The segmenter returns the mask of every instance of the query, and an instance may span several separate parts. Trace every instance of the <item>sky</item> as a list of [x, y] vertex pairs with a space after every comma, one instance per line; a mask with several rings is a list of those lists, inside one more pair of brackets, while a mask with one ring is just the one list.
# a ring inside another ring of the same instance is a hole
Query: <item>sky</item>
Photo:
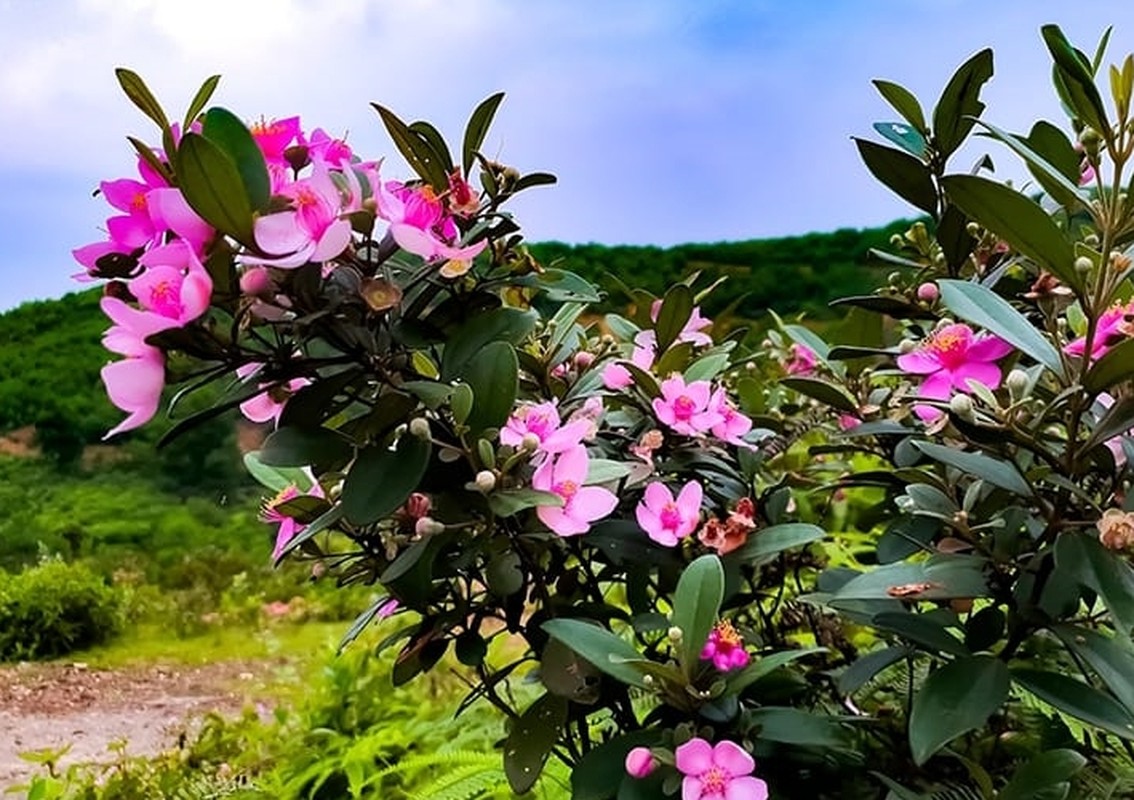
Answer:
[[[871, 122], [897, 119], [869, 82], [879, 77], [903, 83], [930, 107], [957, 65], [985, 45], [995, 48], [995, 76], [985, 90], [986, 118], [1007, 129], [1025, 130], [1040, 117], [1067, 127], [1051, 88], [1049, 62], [1038, 28], [1054, 21], [1084, 50], [1091, 50], [1106, 25], [1116, 27], [1109, 55], [1116, 62], [1134, 47], [1134, 2], [1091, 0], [1074, 4], [1034, 0], [387, 0], [0, 0], [0, 250], [0, 310], [74, 290], [72, 248], [100, 239], [109, 208], [92, 194], [100, 181], [134, 174], [127, 134], [157, 144], [156, 129], [121, 95], [112, 70], [123, 65], [141, 74], [173, 118], [181, 115], [199, 84], [212, 73], [223, 77], [213, 100], [247, 120], [301, 115], [305, 126], [346, 134], [355, 151], [367, 158], [385, 156], [389, 177], [409, 177], [369, 104], [378, 101], [406, 119], [427, 119], [457, 143], [472, 107], [496, 90], [508, 93], [483, 149], [524, 172], [549, 171], [559, 175], [559, 185], [527, 191], [510, 205], [530, 240], [648, 244], [734, 240], [879, 225], [913, 211], [874, 182], [861, 164], [850, 136], [872, 136]], [[990, 151], [1001, 175], [1013, 176], [1013, 157], [991, 142], [960, 154], [960, 170]]]

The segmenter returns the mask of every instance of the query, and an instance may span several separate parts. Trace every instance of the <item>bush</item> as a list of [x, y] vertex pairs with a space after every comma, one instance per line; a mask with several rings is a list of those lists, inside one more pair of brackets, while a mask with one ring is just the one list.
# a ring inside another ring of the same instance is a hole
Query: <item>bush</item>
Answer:
[[104, 642], [120, 631], [122, 619], [122, 594], [83, 564], [49, 560], [13, 576], [0, 573], [0, 661], [51, 658]]

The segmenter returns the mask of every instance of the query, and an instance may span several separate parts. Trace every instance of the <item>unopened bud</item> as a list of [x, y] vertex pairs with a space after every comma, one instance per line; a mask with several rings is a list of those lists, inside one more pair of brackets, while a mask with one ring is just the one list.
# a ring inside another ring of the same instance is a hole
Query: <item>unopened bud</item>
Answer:
[[585, 369], [591, 366], [594, 361], [594, 355], [587, 351], [580, 351], [574, 355], [574, 365], [580, 369]]
[[444, 531], [445, 527], [443, 524], [427, 516], [417, 520], [414, 527], [415, 533], [420, 536], [425, 537], [435, 535]]
[[903, 339], [899, 344], [899, 351], [903, 354], [908, 354], [917, 348], [918, 344], [916, 341], [908, 339]]
[[247, 269], [240, 278], [240, 289], [244, 294], [252, 296], [263, 296], [271, 291], [272, 283], [270, 274], [266, 268], [258, 266], [252, 266]]
[[1026, 372], [1020, 369], [1014, 369], [1009, 372], [1005, 382], [1010, 394], [1012, 400], [1017, 401], [1023, 398], [1029, 383], [1029, 378]]
[[625, 761], [626, 772], [635, 779], [642, 779], [651, 774], [659, 764], [648, 747], [635, 747], [628, 752]]
[[495, 475], [492, 471], [486, 470], [479, 471], [475, 478], [475, 484], [479, 492], [486, 494], [495, 489], [497, 480]]
[[975, 419], [974, 407], [971, 399], [968, 395], [962, 394], [957, 394], [952, 397], [949, 402], [950, 411], [959, 417], [966, 420], [971, 421]]
[[681, 628], [677, 626], [673, 626], [668, 629], [667, 636], [670, 642], [674, 644], [680, 644], [683, 639], [683, 632]]
[[535, 433], [526, 433], [521, 440], [521, 450], [528, 453], [536, 451], [540, 444], [540, 439]]
[[887, 279], [887, 283], [894, 286], [901, 284], [902, 276], [900, 272], [895, 271], [895, 272], [890, 273]]
[[429, 423], [424, 417], [414, 417], [409, 424], [409, 431], [411, 435], [421, 439], [428, 439], [431, 435], [431, 431]]
[[931, 282], [926, 282], [919, 285], [917, 289], [917, 295], [918, 299], [927, 302], [932, 302], [936, 301], [939, 295], [939, 291], [936, 285]]
[[1085, 256], [1081, 256], [1076, 258], [1074, 263], [1074, 267], [1076, 271], [1082, 274], [1088, 273], [1093, 267], [1093, 263], [1091, 259]]

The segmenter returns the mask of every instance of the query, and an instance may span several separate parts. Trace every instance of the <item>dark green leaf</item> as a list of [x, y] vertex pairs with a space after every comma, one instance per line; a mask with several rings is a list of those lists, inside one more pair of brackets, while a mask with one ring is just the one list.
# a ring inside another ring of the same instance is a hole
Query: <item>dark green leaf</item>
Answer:
[[1128, 563], [1118, 555], [1105, 549], [1096, 538], [1074, 533], [1060, 536], [1056, 543], [1055, 554], [1057, 565], [1071, 575], [1082, 585], [1097, 593], [1113, 617], [1117, 630], [1128, 640], [1134, 626], [1134, 572]]
[[837, 687], [840, 694], [849, 695], [854, 693], [881, 672], [906, 657], [911, 651], [903, 646], [888, 646], [859, 657], [840, 674], [837, 679]]
[[691, 316], [694, 306], [692, 291], [683, 284], [676, 284], [667, 291], [662, 301], [655, 325], [657, 353], [663, 354], [678, 337]]
[[548, 635], [558, 640], [583, 657], [597, 669], [624, 683], [640, 687], [646, 687], [642, 673], [630, 664], [641, 659], [642, 655], [627, 642], [604, 628], [586, 621], [575, 619], [552, 619], [543, 623], [542, 628]]
[[356, 524], [363, 525], [374, 523], [388, 516], [398, 509], [419, 485], [429, 462], [431, 447], [430, 441], [406, 433], [399, 439], [395, 448], [391, 449], [383, 443], [372, 444], [361, 451], [346, 477], [342, 492], [342, 503], [347, 519]]
[[819, 653], [827, 652], [827, 648], [821, 647], [812, 647], [807, 649], [783, 651], [764, 656], [758, 656], [746, 667], [740, 671], [729, 673], [727, 679], [729, 693], [742, 693], [746, 688], [780, 668], [795, 660]]
[[524, 586], [524, 576], [520, 569], [521, 562], [518, 554], [511, 550], [507, 550], [489, 561], [485, 573], [487, 585], [491, 592], [499, 597], [507, 597], [519, 591]]
[[514, 308], [506, 307], [493, 310], [470, 319], [447, 340], [441, 363], [441, 376], [443, 381], [449, 381], [463, 376], [468, 363], [492, 341], [505, 341], [514, 345], [523, 341], [534, 328], [538, 315], [533, 312]]
[[223, 108], [215, 107], [206, 112], [202, 132], [203, 136], [222, 150], [236, 166], [248, 201], [253, 211], [262, 211], [267, 208], [270, 192], [270, 181], [262, 152], [244, 123], [235, 115]]
[[410, 131], [419, 136], [428, 146], [432, 152], [436, 162], [442, 165], [447, 175], [454, 169], [453, 160], [447, 145], [439, 132], [434, 126], [427, 122], [418, 120], [408, 126]]
[[1134, 739], [1134, 717], [1116, 700], [1083, 682], [1062, 674], [1033, 669], [1015, 668], [1010, 671], [1013, 681], [1040, 699], [1075, 718], [1096, 726], [1127, 739]]
[[564, 503], [563, 496], [550, 492], [521, 488], [491, 493], [487, 498], [489, 505], [493, 512], [499, 516], [505, 517], [514, 515], [525, 509], [541, 506], [563, 507]]
[[1089, 665], [1127, 710], [1134, 714], [1134, 648], [1129, 641], [1117, 637], [1111, 638], [1085, 627], [1066, 625], [1059, 625], [1051, 628], [1068, 649]]
[[770, 557], [784, 551], [806, 545], [824, 538], [826, 534], [824, 530], [816, 525], [804, 523], [783, 523], [758, 530], [750, 534], [747, 542], [739, 548], [728, 555], [728, 559], [744, 562], [756, 561]]
[[120, 86], [131, 101], [164, 132], [170, 128], [170, 124], [162, 108], [141, 77], [131, 70], [124, 68], [116, 68], [115, 73]]
[[915, 764], [922, 765], [943, 746], [958, 736], [982, 725], [1007, 700], [1010, 687], [1009, 670], [1003, 662], [991, 656], [978, 655], [960, 658], [932, 672], [914, 697], [909, 722], [909, 740]]
[[900, 147], [905, 151], [920, 160], [924, 158], [927, 152], [927, 143], [923, 135], [915, 129], [903, 123], [895, 122], [875, 122], [872, 126], [879, 134]]
[[206, 79], [192, 100], [188, 108], [183, 122], [182, 129], [187, 131], [201, 113], [205, 106], [211, 98], [220, 80], [221, 75], [214, 75]]
[[860, 155], [868, 169], [877, 179], [909, 203], [929, 214], [936, 215], [937, 209], [937, 193], [928, 167], [920, 160], [902, 151], [879, 145], [869, 140], [854, 138]]
[[1062, 281], [1073, 287], [1081, 287], [1082, 278], [1074, 268], [1075, 257], [1073, 248], [1059, 228], [1042, 208], [1025, 195], [1006, 185], [980, 176], [960, 174], [943, 176], [941, 182], [952, 202], [956, 203], [968, 216], [1005, 240], [1024, 255], [1047, 268]]
[[747, 713], [747, 720], [758, 728], [757, 736], [761, 740], [806, 746], [833, 748], [845, 746], [847, 737], [834, 718], [828, 715], [813, 714], [796, 708], [786, 707], [765, 706]]
[[375, 601], [364, 611], [358, 615], [350, 627], [343, 636], [337, 648], [337, 654], [341, 654], [348, 644], [358, 638], [385, 606], [392, 601], [388, 596], [382, 596]]
[[290, 540], [286, 544], [276, 559], [275, 564], [280, 564], [286, 556], [320, 533], [333, 527], [343, 518], [343, 510], [341, 504], [333, 506], [323, 514], [305, 527]]
[[674, 625], [682, 630], [683, 638], [681, 644], [681, 665], [687, 676], [692, 674], [699, 664], [701, 652], [717, 619], [724, 596], [724, 572], [719, 557], [710, 554], [699, 557], [686, 567], [680, 578], [674, 595], [672, 619]]
[[474, 436], [489, 428], [499, 428], [505, 423], [516, 401], [519, 369], [516, 353], [512, 345], [506, 342], [496, 341], [485, 346], [469, 363], [464, 376], [473, 393], [473, 406], [466, 422]]
[[999, 336], [1058, 375], [1063, 375], [1063, 366], [1058, 352], [1045, 336], [1007, 302], [983, 285], [966, 281], [941, 279], [938, 283], [943, 303], [960, 318], [978, 325]]
[[1109, 132], [1106, 110], [1099, 92], [1095, 85], [1089, 64], [1084, 63], [1058, 26], [1052, 23], [1041, 27], [1041, 34], [1054, 60], [1056, 73], [1061, 78], [1071, 108], [1082, 121], [1099, 132], [1105, 134]]
[[1093, 394], [1106, 391], [1118, 384], [1134, 378], [1134, 339], [1123, 341], [1111, 348], [1090, 367], [1083, 380], [1084, 388]]
[[999, 607], [990, 605], [971, 615], [965, 624], [965, 643], [967, 648], [974, 652], [991, 649], [1001, 638], [1005, 633], [1006, 615]]
[[1083, 452], [1087, 452], [1092, 448], [1105, 443], [1116, 436], [1126, 434], [1134, 425], [1134, 397], [1126, 395], [1116, 400], [1103, 414], [1092, 430], [1090, 436], [1083, 445]]
[[176, 151], [175, 166], [179, 188], [192, 209], [213, 227], [245, 244], [252, 245], [253, 212], [240, 173], [232, 159], [216, 145], [202, 136], [192, 133], [185, 133]]
[[839, 298], [828, 303], [831, 307], [851, 306], [868, 310], [876, 313], [889, 315], [899, 319], [930, 319], [935, 317], [933, 313], [900, 297], [880, 295], [862, 295]]
[[1015, 465], [981, 453], [970, 452], [925, 441], [915, 441], [912, 445], [931, 458], [944, 464], [954, 467], [964, 473], [970, 474], [993, 485], [1026, 497], [1032, 495], [1032, 491]]
[[448, 178], [444, 166], [438, 160], [429, 144], [418, 134], [413, 131], [390, 110], [373, 102], [372, 106], [377, 111], [395, 145], [412, 169], [438, 193], [446, 191], [448, 187]]
[[615, 797], [618, 787], [617, 778], [625, 773], [625, 759], [632, 748], [642, 746], [646, 747], [660, 744], [661, 731], [655, 729], [637, 731], [612, 738], [586, 753], [571, 772], [571, 800], [610, 800]]
[[997, 800], [1038, 800], [1040, 793], [1070, 781], [1087, 763], [1086, 758], [1074, 750], [1066, 749], [1058, 749], [1038, 753], [1016, 771], [1009, 782], [997, 795]]
[[602, 299], [594, 285], [576, 274], [565, 270], [549, 268], [538, 275], [538, 284], [544, 291], [548, 299], [554, 302], [571, 302], [598, 303]]
[[817, 400], [835, 409], [857, 416], [859, 412], [858, 402], [842, 387], [822, 379], [806, 377], [786, 377], [779, 380], [782, 386]]
[[960, 270], [961, 266], [967, 261], [976, 243], [975, 238], [969, 234], [967, 227], [969, 220], [961, 210], [953, 203], [948, 203], [937, 225], [936, 238], [946, 258], [947, 265], [954, 271]]
[[283, 467], [299, 467], [315, 465], [340, 465], [346, 463], [352, 455], [351, 443], [341, 434], [323, 427], [314, 428], [289, 426], [280, 428], [268, 436], [260, 450], [260, 461], [268, 466]]
[[504, 97], [504, 93], [500, 92], [492, 95], [480, 103], [473, 112], [466, 126], [462, 147], [462, 155], [464, 174], [468, 176], [475, 158], [474, 154], [479, 151], [499, 105]]
[[542, 172], [534, 172], [522, 176], [511, 186], [511, 193], [514, 194], [527, 189], [543, 185], [554, 185], [557, 181], [557, 177], [553, 174]]
[[959, 147], [984, 109], [984, 105], [979, 98], [982, 87], [993, 76], [993, 51], [987, 48], [975, 54], [956, 71], [943, 91], [933, 114], [933, 133], [937, 148], [943, 158], [947, 158]]
[[969, 652], [962, 642], [952, 635], [938, 619], [928, 614], [920, 614], [904, 612], [883, 612], [874, 616], [872, 622], [877, 628], [897, 634], [912, 643], [934, 654], [945, 653], [961, 657], [968, 656]]
[[910, 600], [934, 600], [979, 597], [988, 595], [988, 588], [984, 574], [985, 560], [974, 556], [952, 555], [939, 554], [921, 562], [889, 564], [861, 574], [846, 583], [834, 595], [833, 600], [859, 600], [892, 598], [891, 588], [928, 584], [924, 590], [907, 596]]
[[923, 134], [928, 134], [929, 132], [924, 113], [917, 98], [903, 86], [892, 82], [876, 78], [872, 83], [880, 93], [903, 118], [918, 131]]
[[296, 486], [303, 492], [311, 487], [311, 481], [304, 469], [291, 467], [282, 468], [269, 466], [260, 461], [258, 450], [243, 454], [243, 462], [249, 474], [266, 488], [274, 492], [280, 492], [292, 485]]

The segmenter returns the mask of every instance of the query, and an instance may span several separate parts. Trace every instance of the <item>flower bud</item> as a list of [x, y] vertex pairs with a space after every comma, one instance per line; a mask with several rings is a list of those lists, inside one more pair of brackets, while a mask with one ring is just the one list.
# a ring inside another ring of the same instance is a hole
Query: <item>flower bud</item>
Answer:
[[486, 470], [479, 471], [475, 478], [475, 484], [479, 492], [486, 494], [494, 490], [497, 482], [496, 477], [492, 471]]
[[914, 351], [918, 345], [915, 341], [908, 339], [903, 339], [899, 344], [899, 352], [904, 355]]
[[918, 299], [927, 302], [932, 302], [936, 301], [939, 295], [939, 291], [936, 285], [931, 282], [924, 282], [917, 287], [917, 295]]
[[407, 499], [404, 505], [404, 513], [411, 519], [415, 521], [427, 516], [431, 509], [431, 500], [428, 495], [418, 492], [413, 492]]
[[887, 283], [892, 286], [900, 285], [902, 278], [902, 276], [900, 272], [895, 271], [895, 272], [890, 273], [887, 279]]
[[950, 411], [962, 419], [969, 421], [975, 420], [975, 414], [972, 400], [968, 395], [962, 394], [957, 394], [952, 397], [949, 402]]
[[445, 526], [441, 523], [428, 516], [425, 516], [418, 519], [415, 524], [414, 528], [417, 535], [424, 537], [435, 535], [444, 531]]
[[272, 283], [270, 274], [266, 268], [258, 266], [253, 266], [244, 271], [240, 279], [240, 288], [243, 294], [254, 296], [262, 296], [268, 294], [272, 288]]
[[645, 778], [655, 770], [658, 764], [650, 749], [645, 747], [635, 747], [628, 752], [625, 762], [625, 767], [628, 774], [632, 777], [638, 779]]
[[540, 439], [535, 433], [527, 433], [522, 437], [520, 449], [524, 452], [532, 453], [536, 451], [540, 444]]
[[594, 356], [592, 353], [585, 351], [580, 351], [574, 355], [574, 365], [580, 369], [585, 369], [591, 366], [594, 361]]
[[1074, 260], [1074, 269], [1081, 274], [1086, 274], [1094, 267], [1092, 260], [1085, 256], [1080, 256]]
[[673, 626], [668, 629], [667, 636], [670, 642], [674, 644], [680, 644], [683, 639], [683, 632], [681, 628], [677, 626]]
[[1017, 401], [1023, 398], [1029, 383], [1029, 378], [1026, 372], [1020, 369], [1013, 369], [1009, 373], [1005, 381], [1012, 400]]
[[431, 435], [430, 423], [423, 417], [415, 417], [410, 421], [408, 429], [410, 434], [419, 439], [428, 439]]

